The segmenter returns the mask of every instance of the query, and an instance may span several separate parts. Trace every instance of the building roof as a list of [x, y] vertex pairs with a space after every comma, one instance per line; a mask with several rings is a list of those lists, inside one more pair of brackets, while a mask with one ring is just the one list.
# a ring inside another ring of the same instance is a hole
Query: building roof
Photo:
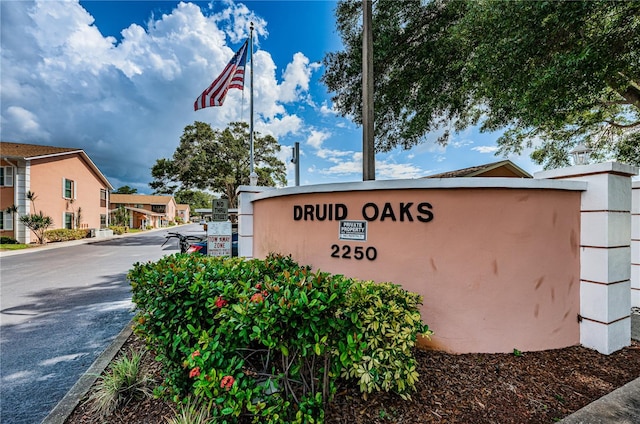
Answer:
[[171, 196], [150, 195], [132, 194], [126, 194], [110, 193], [110, 203], [135, 204], [156, 204], [154, 205], [164, 204], [164, 205], [168, 204], [172, 201], [173, 197]]
[[0, 142], [0, 154], [4, 157], [27, 159], [34, 159], [42, 157], [48, 157], [62, 154], [77, 153], [82, 151], [82, 149], [50, 146], [28, 144], [8, 142]]
[[[143, 215], [154, 216], [163, 217], [167, 214], [163, 213], [153, 212], [147, 209], [143, 209], [134, 207], [125, 206], [124, 209], [128, 210], [143, 214]], [[110, 208], [109, 213], [114, 213], [119, 209], [111, 209]]]
[[188, 204], [177, 204], [176, 206], [178, 210], [185, 210], [190, 209], [190, 205]]
[[39, 145], [21, 143], [7, 142], [0, 142], [0, 157], [8, 159], [13, 159], [32, 160], [44, 158], [48, 158], [73, 154], [79, 154], [85, 160], [88, 165], [105, 184], [109, 190], [114, 188], [96, 165], [82, 149], [62, 147]]
[[533, 178], [531, 175], [513, 163], [509, 160], [505, 160], [497, 162], [446, 172], [425, 177], [423, 178], [445, 178], [468, 177], [497, 177], [495, 176], [506, 177]]

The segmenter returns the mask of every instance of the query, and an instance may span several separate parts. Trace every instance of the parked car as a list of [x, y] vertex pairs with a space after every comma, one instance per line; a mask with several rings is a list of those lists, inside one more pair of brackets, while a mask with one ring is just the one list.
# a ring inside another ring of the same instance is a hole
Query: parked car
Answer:
[[[206, 237], [189, 235], [185, 235], [178, 233], [171, 232], [167, 234], [165, 241], [162, 245], [163, 246], [170, 240], [174, 238], [178, 239], [181, 253], [197, 253], [207, 255], [208, 245]], [[238, 257], [238, 235], [237, 231], [232, 233], [232, 257]]]

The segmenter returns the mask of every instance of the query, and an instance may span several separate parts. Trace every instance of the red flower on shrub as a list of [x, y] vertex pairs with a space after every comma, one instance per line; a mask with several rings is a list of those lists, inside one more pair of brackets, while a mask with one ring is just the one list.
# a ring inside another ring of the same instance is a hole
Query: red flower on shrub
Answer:
[[221, 308], [227, 305], [228, 303], [227, 299], [226, 301], [221, 295], [216, 301], [215, 303], [216, 307]]
[[197, 350], [195, 351], [191, 354], [192, 359], [193, 358], [194, 358], [202, 355], [201, 354], [199, 351], [200, 350]]
[[256, 289], [260, 290], [262, 289], [262, 285], [263, 284], [259, 283], [255, 285]]
[[226, 389], [226, 390], [230, 390], [233, 385], [235, 381], [235, 379], [231, 376], [224, 376], [221, 381], [220, 387]]
[[198, 377], [200, 374], [200, 367], [196, 367], [192, 369], [189, 374], [189, 377], [192, 378]]
[[263, 300], [263, 295], [260, 293], [256, 293], [250, 298], [251, 302], [258, 303], [262, 302], [264, 299]]

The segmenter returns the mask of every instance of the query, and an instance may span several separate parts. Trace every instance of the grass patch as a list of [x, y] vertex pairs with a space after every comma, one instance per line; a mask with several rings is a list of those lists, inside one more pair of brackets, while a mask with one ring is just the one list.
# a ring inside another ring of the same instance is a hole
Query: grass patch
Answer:
[[29, 248], [32, 246], [25, 244], [0, 244], [0, 250], [19, 250]]

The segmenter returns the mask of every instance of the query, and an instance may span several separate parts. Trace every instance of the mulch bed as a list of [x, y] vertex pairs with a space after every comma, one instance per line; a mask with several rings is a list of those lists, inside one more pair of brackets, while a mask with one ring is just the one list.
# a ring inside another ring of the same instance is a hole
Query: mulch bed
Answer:
[[[604, 355], [583, 347], [576, 347], [538, 352], [527, 352], [519, 356], [512, 354], [468, 354], [458, 355], [432, 351], [415, 351], [421, 377], [411, 401], [406, 401], [391, 393], [376, 393], [364, 398], [355, 387], [342, 386], [326, 410], [326, 423], [345, 424], [394, 423], [420, 424], [431, 423], [499, 424], [516, 423], [551, 423], [567, 416], [595, 400], [640, 376], [640, 343], [633, 341], [630, 346], [610, 355]], [[106, 420], [94, 415], [87, 403], [81, 403], [65, 423], [70, 424], [109, 423], [164, 423], [175, 414], [173, 404], [156, 399], [147, 399], [127, 405]], [[151, 354], [145, 354], [143, 371], [160, 379], [160, 369]], [[119, 352], [129, 352], [131, 348], [142, 349], [143, 343], [133, 334]]]

